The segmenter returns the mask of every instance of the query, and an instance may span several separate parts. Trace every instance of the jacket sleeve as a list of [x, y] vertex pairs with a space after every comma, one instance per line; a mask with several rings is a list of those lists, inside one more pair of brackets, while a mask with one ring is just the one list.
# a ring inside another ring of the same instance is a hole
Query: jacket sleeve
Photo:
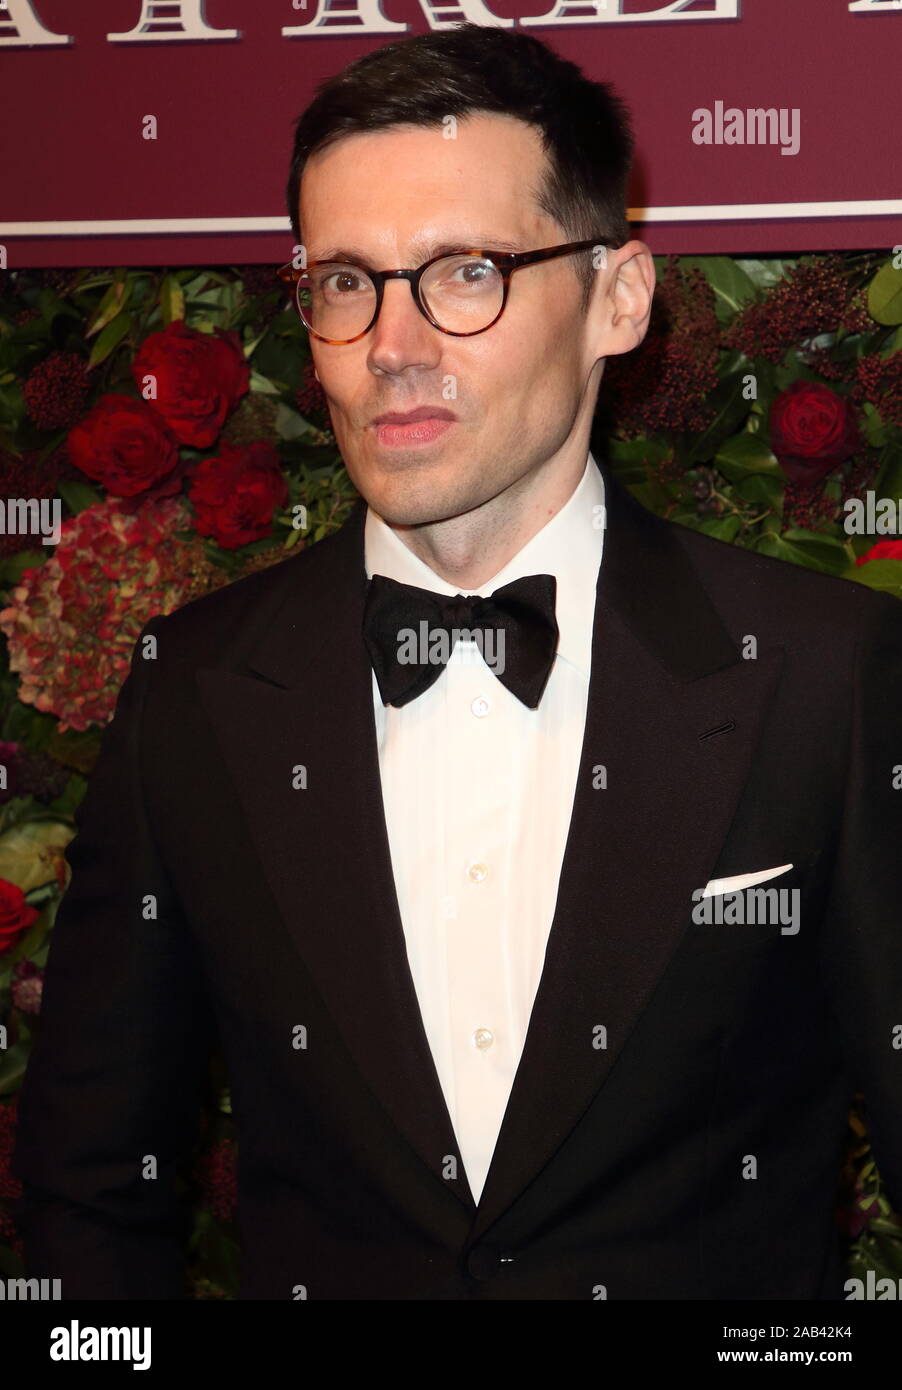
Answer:
[[[75, 817], [76, 833], [65, 853], [73, 874], [58, 909], [50, 946], [35, 1042], [23, 1082], [12, 1171], [24, 1184], [17, 1212], [28, 1277], [60, 1277], [62, 1299], [170, 1299], [183, 1297], [183, 1256], [191, 1215], [176, 1192], [175, 1169], [188, 1155], [197, 1131], [200, 1097], [214, 1032], [193, 943], [153, 839], [141, 783], [142, 721], [147, 689], [163, 663], [165, 619], [153, 618], [142, 628], [96, 765]], [[149, 632], [158, 638], [158, 660], [143, 658], [144, 638]]]
[[898, 870], [902, 861], [902, 602], [886, 594], [870, 592], [862, 596], [862, 612], [855, 658], [845, 801], [822, 946], [823, 975], [851, 1065], [853, 1080], [864, 1096], [866, 1125], [887, 1196], [896, 1211], [902, 1213], [902, 881]]

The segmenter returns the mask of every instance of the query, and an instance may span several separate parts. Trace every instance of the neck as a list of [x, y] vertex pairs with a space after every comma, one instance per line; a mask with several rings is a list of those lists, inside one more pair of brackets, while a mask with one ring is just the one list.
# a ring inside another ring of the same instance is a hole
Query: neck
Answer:
[[466, 513], [427, 525], [393, 527], [400, 540], [440, 578], [460, 590], [477, 590], [502, 569], [568, 502], [583, 476], [589, 447], [586, 440], [556, 455], [528, 473], [495, 497]]

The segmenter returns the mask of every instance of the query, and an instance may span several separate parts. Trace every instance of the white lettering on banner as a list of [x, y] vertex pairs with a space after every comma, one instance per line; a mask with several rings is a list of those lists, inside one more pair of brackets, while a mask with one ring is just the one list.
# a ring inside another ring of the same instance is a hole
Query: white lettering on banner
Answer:
[[[715, 8], [704, 10], [689, 10], [689, 6], [697, 4], [698, 0], [671, 0], [655, 11], [624, 13], [623, 8], [624, 0], [557, 0], [555, 7], [544, 15], [524, 16], [519, 22], [521, 26], [548, 26], [615, 24], [634, 22], [657, 22], [661, 21], [739, 19], [739, 0], [707, 0]], [[588, 16], [586, 10], [594, 3], [597, 13]]]
[[204, 0], [142, 0], [142, 10], [138, 21], [133, 30], [127, 32], [107, 33], [107, 40], [111, 42], [130, 42], [177, 41], [207, 39], [235, 39], [241, 36], [238, 29], [214, 29], [207, 24], [204, 15]]
[[405, 32], [411, 27], [403, 22], [389, 20], [383, 13], [380, 0], [356, 0], [349, 6], [341, 0], [317, 0], [317, 8], [311, 21], [304, 25], [284, 27], [281, 31], [282, 37], [303, 37], [362, 34], [376, 34]]
[[[514, 19], [496, 16], [482, 0], [419, 0], [420, 7], [431, 30], [451, 29], [464, 19], [488, 27], [528, 27], [731, 20], [740, 20], [740, 0], [664, 0], [658, 9], [628, 13], [623, 7], [631, 0], [556, 0], [546, 13]], [[214, 28], [204, 18], [204, 0], [141, 0], [140, 14], [133, 30], [106, 34], [111, 43], [165, 43], [181, 41], [215, 41], [240, 39], [241, 30]], [[412, 26], [386, 17], [382, 8], [383, 0], [318, 0], [313, 19], [307, 24], [282, 28], [280, 34], [287, 38], [404, 33]], [[35, 12], [36, 0], [0, 0], [0, 48], [73, 45], [74, 37], [48, 30]], [[902, 13], [902, 0], [847, 0], [849, 14]], [[696, 8], [707, 3], [708, 9]]]
[[0, 0], [0, 5], [6, 12], [5, 18], [0, 12], [0, 46], [46, 46], [67, 45], [73, 43], [72, 36], [58, 34], [46, 29], [35, 13], [31, 0], [5, 0], [5, 4]]

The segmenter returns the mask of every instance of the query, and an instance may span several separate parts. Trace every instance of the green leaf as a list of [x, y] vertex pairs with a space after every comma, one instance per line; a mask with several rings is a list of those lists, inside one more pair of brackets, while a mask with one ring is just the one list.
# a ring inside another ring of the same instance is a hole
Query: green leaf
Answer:
[[721, 473], [732, 481], [754, 474], [764, 474], [782, 479], [782, 473], [766, 439], [763, 435], [745, 431], [726, 440], [715, 453], [714, 462]]
[[34, 819], [5, 831], [0, 837], [0, 876], [19, 886], [25, 894], [55, 878], [54, 851], [62, 851], [73, 837], [74, 829], [71, 825], [51, 817]]
[[[58, 886], [55, 881], [52, 885], [47, 885], [48, 893], [54, 904], [54, 908], [51, 913], [39, 910], [39, 915], [28, 929], [17, 939], [13, 948], [5, 954], [4, 960], [13, 966], [24, 959], [31, 959], [40, 947], [48, 933], [51, 919], [55, 914], [55, 906], [60, 897]], [[29, 905], [39, 909], [41, 905], [37, 902], [31, 902], [32, 895], [28, 895]]]
[[277, 407], [275, 424], [276, 430], [280, 437], [284, 439], [294, 439], [302, 437], [309, 432], [310, 427], [297, 411], [281, 401]]
[[741, 518], [735, 513], [725, 517], [715, 518], [708, 517], [703, 520], [700, 528], [704, 533], [712, 536], [717, 539], [729, 542], [734, 540], [741, 527]]
[[103, 329], [117, 317], [123, 309], [128, 297], [128, 283], [114, 279], [101, 301], [95, 313], [90, 319], [84, 335], [87, 340]]
[[765, 506], [782, 511], [784, 487], [782, 478], [765, 474], [750, 474], [734, 482], [732, 491], [745, 501], [761, 506]]
[[736, 263], [737, 267], [743, 271], [759, 290], [769, 290], [786, 278], [790, 272], [798, 263], [798, 259], [757, 259], [737, 258]]
[[260, 394], [273, 395], [281, 394], [280, 388], [274, 382], [253, 369], [250, 374], [249, 385], [249, 390]]
[[177, 277], [173, 274], [167, 274], [164, 278], [160, 291], [159, 300], [162, 318], [165, 326], [177, 320], [185, 318], [185, 295]]
[[878, 497], [887, 497], [898, 500], [902, 499], [902, 443], [897, 439], [889, 439], [882, 450], [880, 468], [873, 485], [875, 493]]
[[710, 461], [723, 441], [736, 431], [749, 414], [751, 403], [743, 398], [739, 382], [731, 377], [719, 382], [707, 396], [706, 403], [714, 409], [714, 415], [709, 425], [690, 441], [687, 451], [687, 463], [692, 464]]
[[871, 402], [865, 401], [862, 407], [861, 415], [862, 421], [862, 432], [868, 444], [875, 448], [882, 448], [887, 440], [887, 427], [877, 410]]
[[39, 566], [47, 560], [51, 547], [46, 547], [39, 550], [27, 550], [4, 556], [0, 560], [0, 588], [9, 589], [20, 583], [25, 570]]
[[89, 364], [96, 365], [105, 360], [126, 336], [132, 327], [132, 317], [130, 313], [124, 312], [107, 324], [97, 339], [90, 355]]
[[86, 482], [70, 479], [65, 479], [58, 482], [57, 489], [67, 507], [73, 515], [77, 515], [89, 507], [103, 501], [103, 495], [96, 489]]
[[87, 779], [79, 773], [72, 773], [62, 794], [48, 803], [48, 811], [58, 817], [73, 816], [83, 798], [87, 788]]
[[30, 1049], [24, 1041], [20, 1040], [5, 1050], [0, 1050], [0, 1095], [10, 1095], [19, 1090], [27, 1065]]
[[772, 531], [763, 530], [756, 540], [754, 548], [759, 553], [820, 572], [838, 573], [836, 566], [826, 565], [821, 554], [809, 544], [801, 544], [796, 541], [788, 541], [782, 536]]
[[650, 479], [638, 484], [627, 484], [630, 492], [647, 509], [658, 514], [663, 514], [671, 504], [671, 495], [663, 484], [658, 479]]
[[715, 293], [715, 310], [719, 323], [730, 324], [743, 306], [755, 296], [756, 286], [735, 259], [725, 256], [714, 256], [694, 257], [680, 257], [679, 268], [700, 269]]
[[809, 558], [811, 567], [819, 569], [823, 572], [841, 576], [845, 574], [851, 558], [850, 550], [844, 542], [827, 534], [818, 534], [799, 528], [790, 528], [783, 532], [783, 539], [803, 551]]
[[864, 584], [873, 589], [891, 593], [902, 599], [902, 561], [886, 558], [868, 561], [860, 566], [854, 566], [845, 572], [842, 577]]
[[879, 323], [892, 326], [902, 325], [902, 270], [896, 270], [891, 261], [887, 261], [877, 272], [868, 286], [867, 299], [868, 312]]

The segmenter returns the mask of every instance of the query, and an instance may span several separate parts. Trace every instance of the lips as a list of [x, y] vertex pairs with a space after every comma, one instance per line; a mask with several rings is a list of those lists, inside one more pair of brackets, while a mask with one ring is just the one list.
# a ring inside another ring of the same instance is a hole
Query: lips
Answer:
[[408, 412], [387, 412], [378, 416], [373, 420], [373, 424], [377, 426], [386, 424], [397, 425], [407, 425], [430, 419], [450, 421], [456, 419], [455, 414], [447, 409], [436, 406], [423, 406]]
[[457, 418], [453, 412], [443, 407], [432, 405], [425, 405], [406, 412], [387, 412], [375, 418], [372, 423], [376, 439], [381, 448], [404, 450], [415, 449], [432, 444], [448, 431]]

